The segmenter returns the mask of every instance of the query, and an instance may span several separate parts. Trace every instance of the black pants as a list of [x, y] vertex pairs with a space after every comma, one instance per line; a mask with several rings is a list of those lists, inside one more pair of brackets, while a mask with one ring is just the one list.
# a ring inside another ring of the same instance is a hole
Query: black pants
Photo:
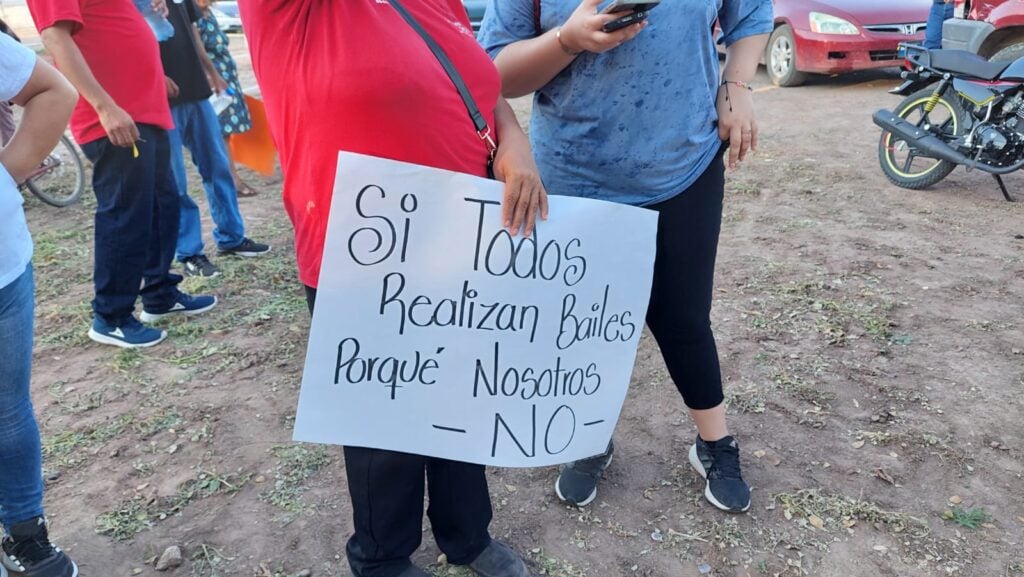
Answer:
[[136, 144], [138, 155], [130, 148], [116, 147], [105, 137], [82, 145], [83, 154], [93, 163], [93, 187], [98, 201], [95, 215], [94, 312], [107, 323], [119, 326], [133, 313], [136, 300], [141, 295], [145, 307], [149, 309], [166, 309], [176, 301], [181, 277], [170, 272], [178, 236], [180, 204], [177, 187], [170, 169], [170, 150], [167, 131], [154, 126], [139, 124], [141, 139]]
[[710, 320], [715, 264], [723, 209], [724, 179], [723, 148], [710, 166], [694, 184], [682, 193], [664, 202], [648, 207], [659, 212], [659, 224], [652, 290], [647, 317], [647, 324], [658, 343], [671, 376], [688, 407], [697, 411], [716, 407], [724, 401], [719, 360]]
[[[347, 555], [352, 571], [359, 577], [394, 577], [410, 565], [409, 557], [418, 549], [421, 542], [425, 479], [430, 503], [427, 512], [437, 544], [452, 564], [464, 565], [474, 560], [490, 543], [488, 527], [492, 518], [492, 510], [484, 466], [398, 452], [357, 447], [344, 447], [346, 470], [353, 510], [355, 531], [347, 545]], [[315, 303], [316, 289], [306, 286], [306, 295], [311, 314]]]

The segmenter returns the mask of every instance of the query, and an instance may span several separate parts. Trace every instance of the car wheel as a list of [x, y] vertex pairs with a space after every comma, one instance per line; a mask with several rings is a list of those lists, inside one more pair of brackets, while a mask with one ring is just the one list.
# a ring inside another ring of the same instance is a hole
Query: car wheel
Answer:
[[1024, 41], [1017, 40], [1010, 43], [997, 50], [990, 59], [990, 61], [1015, 61], [1024, 56]]
[[796, 47], [791, 26], [783, 25], [775, 29], [769, 41], [765, 57], [766, 68], [770, 78], [775, 85], [786, 87], [797, 86], [804, 83], [807, 75], [796, 68]]

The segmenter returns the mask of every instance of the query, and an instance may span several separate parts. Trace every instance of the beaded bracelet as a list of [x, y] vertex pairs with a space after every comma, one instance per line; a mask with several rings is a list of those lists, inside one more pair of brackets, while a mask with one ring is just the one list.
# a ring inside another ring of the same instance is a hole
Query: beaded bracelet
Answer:
[[722, 79], [720, 86], [725, 86], [726, 92], [725, 99], [729, 106], [729, 112], [733, 111], [731, 96], [729, 92], [729, 85], [731, 84], [743, 89], [753, 92], [753, 87], [749, 84], [745, 82], [728, 80]]
[[749, 91], [753, 91], [753, 87], [748, 83], [740, 81], [723, 80], [724, 79], [721, 81], [721, 85], [724, 86], [731, 84], [736, 86], [740, 88], [744, 88]]

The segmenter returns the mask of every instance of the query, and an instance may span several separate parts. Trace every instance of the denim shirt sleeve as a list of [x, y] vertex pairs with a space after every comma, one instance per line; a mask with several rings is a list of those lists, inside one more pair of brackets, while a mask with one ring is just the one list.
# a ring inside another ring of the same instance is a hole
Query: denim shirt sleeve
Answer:
[[773, 8], [771, 0], [724, 0], [719, 13], [719, 19], [722, 32], [721, 42], [728, 46], [744, 38], [755, 35], [772, 33], [773, 27]]
[[536, 35], [534, 16], [534, 0], [489, 0], [486, 12], [480, 28], [478, 40], [493, 60], [505, 46], [515, 42], [532, 38]]

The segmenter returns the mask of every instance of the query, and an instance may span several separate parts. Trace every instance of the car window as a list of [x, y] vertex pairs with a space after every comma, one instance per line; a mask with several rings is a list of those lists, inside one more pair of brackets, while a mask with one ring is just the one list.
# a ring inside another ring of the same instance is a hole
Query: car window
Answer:
[[215, 6], [224, 14], [231, 17], [239, 17], [237, 2], [217, 2]]

